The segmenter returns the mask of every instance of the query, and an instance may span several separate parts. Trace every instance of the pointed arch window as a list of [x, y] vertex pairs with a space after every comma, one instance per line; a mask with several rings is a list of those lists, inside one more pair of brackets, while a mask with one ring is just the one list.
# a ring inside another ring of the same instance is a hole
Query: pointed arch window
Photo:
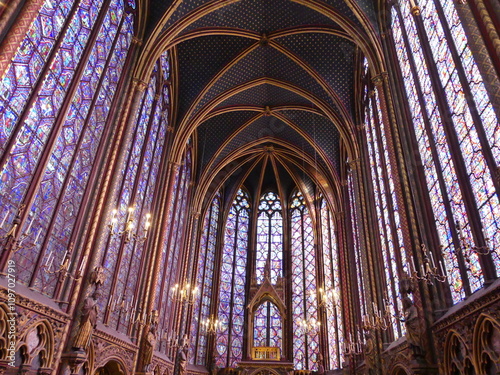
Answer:
[[226, 223], [224, 235], [224, 242], [220, 275], [218, 320], [222, 323], [222, 327], [216, 338], [216, 362], [218, 367], [235, 367], [237, 362], [242, 359], [243, 335], [245, 307], [245, 294], [246, 274], [250, 209], [250, 200], [248, 194], [240, 188], [230, 209]]
[[[407, 265], [406, 250], [404, 246], [398, 202], [393, 181], [393, 171], [395, 167], [390, 161], [385, 123], [383, 123], [378, 93], [373, 86], [369, 75], [367, 59], [365, 57], [363, 66], [364, 74], [364, 85], [363, 98], [366, 142], [372, 180], [373, 197], [378, 225], [378, 233], [384, 267], [385, 285], [387, 285], [386, 294], [389, 302], [388, 306], [392, 316], [401, 314], [402, 309], [399, 282], [401, 275], [410, 274]], [[404, 333], [400, 320], [392, 319], [392, 332], [396, 340]]]
[[[157, 195], [160, 163], [166, 151], [164, 147], [167, 133], [167, 123], [162, 120], [162, 102], [158, 93], [162, 91], [164, 82], [162, 78], [168, 66], [162, 65], [165, 60], [160, 59], [154, 69], [149, 85], [144, 94], [137, 116], [129, 148], [127, 150], [121, 172], [122, 180], [117, 183], [113, 195], [113, 201], [117, 202], [117, 211], [115, 215], [120, 230], [124, 230], [128, 216], [136, 223], [134, 232], [137, 236], [141, 236], [147, 215], [151, 213], [153, 206], [153, 197]], [[144, 244], [137, 241], [127, 241], [122, 237], [113, 236], [109, 234], [104, 237], [105, 249], [102, 255], [101, 262], [107, 277], [102, 289], [103, 294], [107, 299], [102, 299], [103, 322], [109, 326], [123, 333], [129, 333], [137, 310], [136, 303], [138, 299], [140, 277], [145, 260], [144, 255]]]
[[[498, 195], [499, 185], [493, 178], [497, 172], [500, 161], [500, 123], [491, 104], [482, 78], [470, 49], [453, 0], [423, 0], [419, 3], [421, 15], [413, 16], [407, 2], [398, 2], [392, 9], [392, 31], [413, 123], [413, 136], [418, 145], [421, 160], [425, 170], [425, 178], [440, 243], [453, 301], [456, 303], [482, 286], [484, 282], [484, 268], [491, 264], [498, 274], [500, 270], [500, 259], [497, 252], [491, 257], [483, 257], [482, 263], [475, 252], [463, 246], [460, 237], [465, 236], [472, 246], [484, 246], [488, 238], [492, 247], [497, 248], [500, 241], [500, 207]], [[465, 201], [464, 195], [474, 199]], [[457, 221], [461, 229], [456, 228]]]
[[267, 300], [258, 307], [254, 314], [254, 335], [253, 333], [254, 341], [253, 347], [275, 347], [282, 348], [282, 338], [283, 334], [282, 319], [279, 309], [275, 304]]
[[307, 332], [298, 324], [302, 321], [319, 322], [317, 300], [315, 295], [317, 288], [316, 280], [317, 276], [313, 224], [311, 216], [300, 191], [296, 191], [292, 196], [290, 208], [291, 224], [291, 254], [292, 296], [293, 342], [294, 363], [296, 369], [317, 370], [317, 364], [319, 349], [319, 330]]
[[206, 362], [207, 338], [207, 333], [200, 323], [209, 319], [212, 297], [212, 287], [214, 275], [214, 265], [216, 249], [218, 223], [220, 208], [220, 193], [217, 193], [205, 217], [203, 233], [200, 242], [200, 251], [198, 261], [198, 268], [196, 284], [200, 289], [200, 295], [195, 305], [193, 315], [191, 331], [192, 343], [192, 361], [198, 365], [204, 365]]
[[[89, 183], [98, 171], [93, 166], [102, 151], [109, 128], [106, 124], [118, 85], [132, 39], [134, 16], [129, 10], [135, 7], [133, 0], [125, 3], [121, 0], [79, 1], [65, 1], [55, 2], [47, 0], [41, 7], [2, 78], [0, 85], [0, 214], [5, 224], [0, 230], [0, 237], [8, 231], [16, 212], [24, 205], [20, 234], [25, 232], [24, 245], [15, 255], [18, 280], [52, 297], [58, 276], [40, 272], [40, 266], [51, 256], [54, 264], [61, 264], [63, 256], [77, 237], [75, 229], [88, 201], [85, 194]], [[75, 264], [80, 254], [71, 254]]]
[[181, 258], [181, 247], [185, 237], [188, 206], [189, 186], [191, 181], [192, 161], [191, 140], [189, 140], [184, 157], [184, 161], [177, 170], [171, 200], [169, 204], [167, 217], [164, 223], [164, 231], [162, 250], [162, 259], [165, 259], [160, 268], [160, 276], [158, 280], [158, 286], [160, 293], [157, 302], [157, 309], [159, 313], [159, 318], [158, 332], [161, 332], [162, 338], [158, 344], [160, 350], [170, 355], [174, 354], [167, 345], [169, 339], [174, 342], [178, 339], [174, 334], [176, 329], [174, 315], [175, 304], [170, 297], [171, 289], [179, 278], [180, 267], [174, 266], [178, 264]]
[[321, 207], [320, 211], [323, 252], [324, 280], [324, 286], [326, 291], [331, 291], [330, 295], [334, 297], [326, 307], [327, 321], [327, 339], [330, 369], [334, 369], [341, 368], [344, 358], [342, 350], [344, 341], [344, 334], [342, 314], [342, 307], [340, 299], [341, 294], [340, 287], [339, 260], [336, 234], [335, 233], [334, 219], [325, 199], [321, 197], [320, 201]]
[[268, 261], [271, 271], [270, 280], [272, 284], [276, 284], [278, 278], [282, 277], [283, 247], [283, 220], [281, 210], [281, 203], [278, 195], [273, 192], [267, 192], [261, 198], [259, 202], [259, 210], [257, 222], [257, 237], [256, 260], [256, 279], [259, 284], [264, 281], [264, 269]]

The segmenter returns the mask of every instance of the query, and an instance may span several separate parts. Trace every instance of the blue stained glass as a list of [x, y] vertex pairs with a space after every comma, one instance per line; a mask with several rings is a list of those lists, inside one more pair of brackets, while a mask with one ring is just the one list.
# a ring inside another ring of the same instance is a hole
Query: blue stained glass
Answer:
[[270, 279], [271, 283], [275, 284], [280, 276], [282, 278], [282, 230], [281, 203], [278, 195], [273, 192], [268, 192], [261, 197], [259, 205], [259, 214], [257, 224], [257, 244], [256, 267], [256, 278], [258, 283], [264, 282], [264, 268], [267, 262], [269, 262], [271, 272]]
[[203, 228], [204, 228], [200, 245], [200, 252], [198, 261], [197, 284], [201, 290], [200, 297], [195, 304], [193, 316], [195, 317], [192, 322], [191, 329], [191, 342], [192, 362], [201, 365], [205, 365], [205, 357], [207, 338], [206, 333], [200, 325], [200, 323], [209, 319], [210, 306], [210, 302], [212, 298], [212, 285], [216, 244], [217, 229], [220, 201], [220, 194], [218, 193], [214, 199], [205, 217]]
[[[439, 0], [453, 39], [446, 40], [439, 13], [442, 11], [436, 7], [437, 1], [425, 0], [420, 4], [422, 8], [422, 17], [433, 56], [451, 113], [451, 120], [457, 132], [458, 142], [464, 162], [465, 169], [468, 174], [486, 236], [495, 241], [500, 239], [498, 222], [492, 218], [500, 216], [498, 196], [494, 189], [491, 173], [486, 164], [476, 127], [482, 127], [486, 133], [492, 154], [498, 164], [498, 141], [499, 123], [489, 101], [483, 82], [473, 58], [453, 2], [448, 0]], [[453, 212], [453, 218], [446, 218], [453, 224], [458, 220], [466, 231], [470, 231], [468, 219], [455, 176], [454, 166], [449, 157], [448, 142], [440, 124], [436, 103], [412, 18], [406, 6], [402, 5], [401, 10], [403, 14], [402, 20], [409, 36], [408, 41], [411, 45], [417, 67], [417, 74], [421, 84], [433, 134], [427, 134], [418, 107], [418, 100], [409, 100], [413, 115], [421, 155], [426, 167], [432, 167], [434, 163], [440, 163], [443, 173], [443, 178], [449, 198], [431, 195], [432, 204], [435, 216], [442, 219], [437, 220], [440, 239], [444, 249], [443, 254], [454, 301], [458, 301], [464, 297], [456, 255], [451, 240], [450, 225], [446, 220], [441, 201], [449, 199]], [[402, 71], [409, 79], [404, 80], [408, 95], [416, 98], [415, 87], [411, 88], [412, 77], [406, 54], [403, 37], [399, 29], [401, 25], [396, 11], [393, 10], [393, 26], [395, 41], [400, 46], [397, 50]], [[483, 277], [475, 253], [465, 254], [470, 263], [466, 268], [472, 291], [482, 287]], [[466, 98], [462, 84], [468, 84], [481, 120], [480, 124], [474, 123], [469, 106], [471, 98]], [[434, 137], [439, 160], [433, 160], [426, 137]], [[431, 191], [437, 192], [436, 183], [431, 181], [437, 175], [427, 173], [426, 178]], [[462, 65], [468, 82], [460, 80], [458, 76], [457, 63]], [[455, 48], [460, 57], [460, 61], [454, 61], [451, 50]], [[496, 268], [500, 268], [500, 263], [495, 259]]]
[[[242, 359], [244, 305], [245, 298], [244, 293], [244, 287], [246, 280], [246, 255], [248, 236], [249, 212], [249, 197], [243, 190], [239, 190], [233, 203], [226, 224], [224, 239], [219, 296], [219, 307], [218, 318], [222, 323], [222, 328], [216, 336], [216, 353], [215, 357], [217, 366], [222, 367], [235, 367], [237, 362]], [[243, 267], [235, 267], [238, 262]]]
[[319, 336], [316, 331], [308, 332], [301, 328], [300, 324], [303, 320], [312, 321], [318, 321], [318, 308], [317, 301], [314, 295], [317, 289], [313, 228], [312, 220], [301, 193], [297, 190], [291, 198], [291, 244], [292, 266], [292, 307], [294, 364], [296, 369], [306, 369], [316, 371], [318, 366], [316, 358], [319, 348]]

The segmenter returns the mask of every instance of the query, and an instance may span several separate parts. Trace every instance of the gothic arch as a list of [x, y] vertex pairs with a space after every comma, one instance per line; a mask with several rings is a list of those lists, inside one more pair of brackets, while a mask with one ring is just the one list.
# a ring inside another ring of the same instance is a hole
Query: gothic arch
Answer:
[[500, 369], [500, 322], [493, 317], [485, 314], [482, 314], [478, 319], [474, 328], [472, 354], [473, 352], [473, 363], [478, 375], [496, 374]]
[[444, 374], [448, 375], [463, 374], [475, 374], [474, 367], [472, 364], [472, 352], [470, 347], [460, 334], [452, 329], [446, 339], [444, 347]]
[[43, 320], [34, 324], [27, 329], [19, 341], [19, 349], [22, 360], [22, 364], [27, 364], [31, 365], [33, 369], [44, 368], [50, 368], [54, 365], [53, 361], [54, 351], [54, 335], [50, 322]]
[[6, 359], [8, 352], [7, 354], [8, 336], [8, 328], [7, 321], [8, 317], [7, 312], [8, 314], [8, 308], [6, 304], [2, 303], [0, 303], [0, 360], [2, 360]]
[[124, 365], [121, 361], [120, 359], [114, 358], [110, 358], [104, 365], [100, 367], [95, 370], [94, 375], [127, 375], [126, 367]]

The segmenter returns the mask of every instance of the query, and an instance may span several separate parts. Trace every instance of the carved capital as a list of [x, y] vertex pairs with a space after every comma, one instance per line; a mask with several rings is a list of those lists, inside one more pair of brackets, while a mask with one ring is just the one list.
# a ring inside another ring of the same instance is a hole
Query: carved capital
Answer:
[[133, 84], [137, 91], [142, 92], [144, 92], [146, 89], [148, 85], [148, 83], [137, 78], [134, 78], [133, 80]]
[[181, 165], [182, 164], [177, 162], [171, 161], [168, 162], [171, 167], [173, 171], [177, 171]]
[[358, 159], [352, 160], [348, 162], [349, 166], [350, 166], [351, 170], [357, 170], [360, 166], [360, 162], [359, 157]]
[[166, 131], [172, 133], [174, 131], [174, 127], [170, 125], [168, 125], [166, 130], [168, 130]]
[[373, 82], [375, 86], [382, 86], [383, 82], [388, 80], [388, 73], [386, 72], [381, 72], [381, 73], [377, 75], [372, 78], [372, 82]]
[[134, 36], [133, 38], [132, 36], [132, 43], [137, 45], [139, 46], [143, 44], [143, 41], [140, 39]]

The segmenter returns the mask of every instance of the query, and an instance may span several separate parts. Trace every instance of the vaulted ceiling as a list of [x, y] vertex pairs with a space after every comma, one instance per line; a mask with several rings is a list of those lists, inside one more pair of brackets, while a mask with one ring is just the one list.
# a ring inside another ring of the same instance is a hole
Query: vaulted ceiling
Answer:
[[373, 0], [189, 0], [169, 1], [153, 0], [150, 5], [150, 14], [144, 38], [146, 51], [141, 66], [145, 75], [162, 50], [171, 50], [173, 73], [173, 125], [177, 132], [173, 147], [179, 154], [189, 136], [196, 135], [197, 181], [199, 204], [210, 199], [210, 194], [224, 184], [236, 187], [243, 183], [250, 186], [260, 174], [254, 171], [270, 168], [285, 181], [306, 187], [308, 175], [328, 191], [334, 201], [338, 192], [340, 167], [346, 157], [355, 158], [357, 151], [355, 137], [357, 84], [360, 56], [367, 56], [374, 67], [379, 53], [376, 4]]

